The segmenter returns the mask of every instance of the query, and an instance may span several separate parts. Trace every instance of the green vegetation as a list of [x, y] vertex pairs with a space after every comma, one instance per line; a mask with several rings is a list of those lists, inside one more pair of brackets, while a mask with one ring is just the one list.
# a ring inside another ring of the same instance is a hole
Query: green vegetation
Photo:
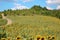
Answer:
[[6, 38], [7, 37], [6, 34], [5, 28], [0, 26], [0, 39], [1, 40], [1, 38]]
[[[4, 38], [2, 36], [4, 36], [4, 37], [11, 37], [11, 40], [15, 40], [17, 36], [20, 36], [22, 39], [26, 39], [29, 40], [30, 38], [33, 38], [33, 39], [36, 38], [36, 35], [41, 35], [41, 36], [45, 36], [47, 38], [47, 36], [51, 35], [51, 36], [55, 36], [55, 37], [51, 38], [52, 39], [56, 38], [56, 40], [60, 40], [60, 10], [49, 10], [45, 6], [44, 8], [41, 7], [36, 5], [30, 8], [30, 9], [23, 9], [23, 10], [18, 10], [18, 9], [17, 10], [11, 10], [12, 9], [5, 10], [1, 12], [0, 13], [4, 13], [4, 14], [8, 18], [12, 20], [12, 24], [9, 25], [6, 25], [7, 24], [7, 21], [5, 19], [2, 19], [2, 16], [0, 15], [0, 26], [2, 26], [3, 27], [4, 26], [5, 27], [4, 32], [3, 32], [3, 30], [0, 29], [2, 32], [1, 33], [4, 33], [3, 35], [2, 34], [0, 35], [0, 38]], [[5, 25], [5, 26], [4, 26]], [[1, 36], [2, 35], [2, 36]], [[19, 39], [19, 38], [18, 38]], [[50, 38], [49, 38], [50, 39]]]
[[7, 20], [6, 19], [2, 19], [2, 16], [0, 12], [0, 39], [1, 40], [1, 38], [6, 38], [7, 37], [6, 34], [5, 28], [1, 27], [7, 24]]
[[0, 26], [5, 25], [7, 24], [7, 20], [3, 19], [0, 19]]
[[2, 16], [0, 12], [0, 19], [2, 19]]
[[16, 15], [20, 16], [24, 15], [22, 16], [30, 15], [28, 16], [39, 15], [43, 15], [56, 17], [60, 19], [60, 10], [49, 10], [45, 7], [43, 7], [43, 8], [37, 5], [34, 6], [29, 9], [17, 10], [19, 9], [15, 10], [12, 10], [10, 9], [2, 11], [3, 12], [0, 12], [5, 14], [5, 16], [12, 15], [16, 16]]
[[60, 40], [60, 20], [56, 18], [48, 16], [34, 15], [36, 16], [8, 16], [8, 18], [12, 19], [13, 23], [13, 24], [7, 26], [6, 28], [7, 36], [13, 38], [11, 39], [18, 37], [16, 36], [21, 36], [23, 38], [28, 38], [28, 39], [32, 37], [35, 37], [37, 35], [42, 35], [43, 36], [44, 35], [46, 37], [50, 35], [53, 35], [51, 36], [55, 35], [56, 36], [58, 40]]

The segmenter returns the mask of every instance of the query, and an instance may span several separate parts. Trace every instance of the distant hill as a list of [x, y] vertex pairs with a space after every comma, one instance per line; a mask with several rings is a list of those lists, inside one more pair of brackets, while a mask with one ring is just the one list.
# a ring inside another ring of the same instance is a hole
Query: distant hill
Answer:
[[29, 16], [33, 15], [31, 16], [36, 15], [43, 15], [56, 17], [60, 19], [60, 10], [49, 10], [45, 7], [37, 6], [39, 5], [35, 5], [29, 9], [25, 9], [21, 10], [17, 9], [18, 10], [13, 10], [11, 9], [5, 10], [1, 12], [0, 13], [4, 13], [6, 15], [4, 16], [12, 15], [17, 16], [15, 15], [22, 16], [26, 16], [29, 15]]

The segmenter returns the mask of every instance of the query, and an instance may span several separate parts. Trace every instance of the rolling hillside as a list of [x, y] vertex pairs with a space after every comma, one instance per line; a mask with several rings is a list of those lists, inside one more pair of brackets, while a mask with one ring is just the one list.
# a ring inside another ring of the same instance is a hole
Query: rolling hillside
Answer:
[[13, 40], [16, 39], [17, 36], [21, 36], [23, 38], [27, 38], [27, 39], [31, 37], [35, 37], [37, 35], [41, 35], [46, 37], [50, 35], [52, 36], [56, 36], [56, 39], [59, 40], [60, 40], [60, 19], [58, 19], [54, 17], [46, 16], [41, 16], [38, 15], [34, 16], [6, 16], [11, 19], [13, 23], [11, 25], [7, 25], [6, 28], [6, 30], [5, 30], [7, 34], [7, 36], [12, 38]]

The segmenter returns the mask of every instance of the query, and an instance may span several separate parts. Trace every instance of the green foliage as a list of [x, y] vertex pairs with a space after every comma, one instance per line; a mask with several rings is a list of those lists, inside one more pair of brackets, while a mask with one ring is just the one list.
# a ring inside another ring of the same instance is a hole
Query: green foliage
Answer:
[[1, 26], [0, 29], [0, 40], [2, 38], [6, 38], [7, 37], [6, 32]]
[[0, 40], [2, 38], [6, 38], [6, 36], [7, 38], [6, 33], [2, 33], [4, 34], [0, 34]]
[[2, 12], [0, 12], [0, 19], [2, 19], [2, 14], [1, 16]]
[[30, 9], [33, 9], [37, 11], [40, 11], [38, 10], [42, 9], [42, 7], [35, 5]]
[[0, 19], [2, 19], [2, 15], [0, 13]]
[[7, 20], [3, 19], [0, 19], [0, 26], [7, 24]]
[[16, 15], [20, 16], [24, 16], [29, 15], [29, 16], [36, 15], [43, 15], [56, 17], [60, 19], [60, 10], [49, 10], [45, 7], [37, 6], [39, 5], [35, 5], [29, 9], [17, 10], [10, 10], [12, 9], [5, 10], [1, 13], [4, 13], [6, 15], [4, 16], [12, 15], [16, 16]]

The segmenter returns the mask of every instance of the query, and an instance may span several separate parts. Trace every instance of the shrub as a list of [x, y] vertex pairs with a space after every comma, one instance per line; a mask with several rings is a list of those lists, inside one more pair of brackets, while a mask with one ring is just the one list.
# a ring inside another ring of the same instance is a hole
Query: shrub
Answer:
[[7, 20], [3, 19], [0, 19], [0, 26], [7, 24]]
[[2, 19], [2, 15], [0, 13], [0, 19]]

